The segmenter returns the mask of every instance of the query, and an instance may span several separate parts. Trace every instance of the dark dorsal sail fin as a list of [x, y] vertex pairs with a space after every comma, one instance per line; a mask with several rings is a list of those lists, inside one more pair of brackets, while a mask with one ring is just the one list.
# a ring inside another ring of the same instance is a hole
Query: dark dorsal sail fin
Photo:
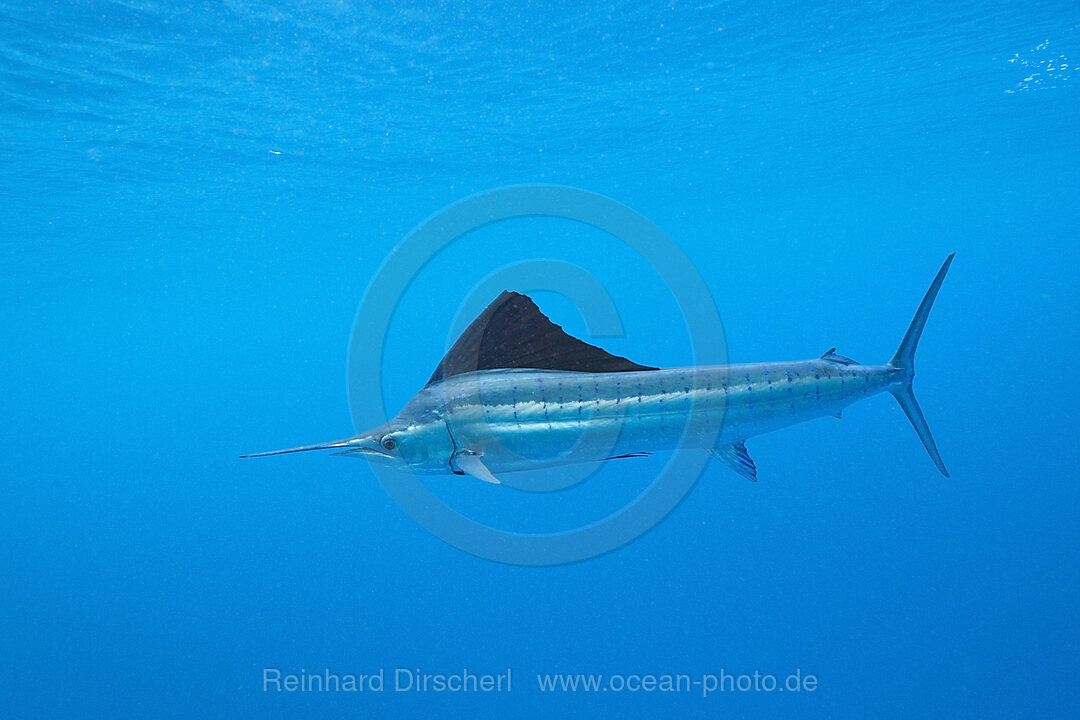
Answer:
[[504, 291], [467, 327], [444, 357], [427, 383], [429, 385], [455, 375], [481, 370], [522, 368], [577, 371], [582, 372], [619, 372], [653, 370], [658, 368], [637, 364], [623, 357], [616, 356], [571, 336], [545, 316], [530, 298], [518, 293]]

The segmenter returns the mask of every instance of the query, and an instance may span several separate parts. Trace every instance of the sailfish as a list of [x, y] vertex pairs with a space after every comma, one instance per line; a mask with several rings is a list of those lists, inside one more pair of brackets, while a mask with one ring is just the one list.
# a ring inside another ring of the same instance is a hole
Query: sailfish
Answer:
[[417, 473], [467, 475], [495, 485], [505, 473], [579, 463], [638, 457], [665, 450], [704, 449], [741, 476], [757, 481], [757, 469], [746, 448], [747, 439], [819, 417], [836, 416], [854, 402], [888, 391], [897, 400], [941, 475], [949, 475], [913, 391], [916, 349], [933, 305], [955, 254], [949, 254], [927, 291], [893, 357], [883, 365], [864, 365], [831, 349], [815, 359], [785, 362], [766, 362], [661, 369], [631, 361], [573, 337], [545, 316], [528, 296], [504, 290], [460, 335], [423, 387], [394, 418], [379, 427], [339, 441], [242, 456], [253, 457], [316, 450], [329, 450], [408, 468]]

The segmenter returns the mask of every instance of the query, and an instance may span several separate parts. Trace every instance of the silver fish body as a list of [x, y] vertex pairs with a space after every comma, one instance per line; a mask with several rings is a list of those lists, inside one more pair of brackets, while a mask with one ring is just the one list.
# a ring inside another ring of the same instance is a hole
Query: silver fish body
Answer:
[[[612, 457], [685, 448], [707, 448], [733, 443], [819, 417], [837, 416], [846, 406], [903, 382], [903, 371], [887, 366], [869, 366], [816, 359], [806, 361], [757, 363], [631, 372], [595, 373], [540, 370], [493, 370], [454, 376], [424, 390], [389, 424], [408, 428], [433, 410], [442, 419], [456, 448], [479, 453], [493, 474], [600, 460]], [[416, 469], [429, 473], [446, 472], [446, 468], [425, 465]]]

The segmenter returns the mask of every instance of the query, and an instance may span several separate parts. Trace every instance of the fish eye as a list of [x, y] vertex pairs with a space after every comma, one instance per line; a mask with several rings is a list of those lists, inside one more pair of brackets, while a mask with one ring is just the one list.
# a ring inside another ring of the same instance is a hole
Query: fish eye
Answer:
[[392, 451], [397, 447], [397, 443], [394, 437], [388, 435], [383, 437], [380, 443], [385, 450]]

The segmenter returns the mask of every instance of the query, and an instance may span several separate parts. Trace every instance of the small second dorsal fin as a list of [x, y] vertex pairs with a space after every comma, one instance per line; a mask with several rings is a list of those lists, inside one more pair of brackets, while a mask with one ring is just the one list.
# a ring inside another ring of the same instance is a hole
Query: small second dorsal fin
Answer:
[[572, 337], [543, 314], [528, 296], [505, 290], [469, 325], [442, 359], [426, 385], [430, 385], [452, 376], [482, 370], [522, 368], [592, 372], [621, 372], [655, 370], [659, 368], [638, 364]]
[[819, 358], [821, 359], [843, 365], [856, 365], [858, 362], [848, 357], [836, 353], [836, 347], [830, 349]]

